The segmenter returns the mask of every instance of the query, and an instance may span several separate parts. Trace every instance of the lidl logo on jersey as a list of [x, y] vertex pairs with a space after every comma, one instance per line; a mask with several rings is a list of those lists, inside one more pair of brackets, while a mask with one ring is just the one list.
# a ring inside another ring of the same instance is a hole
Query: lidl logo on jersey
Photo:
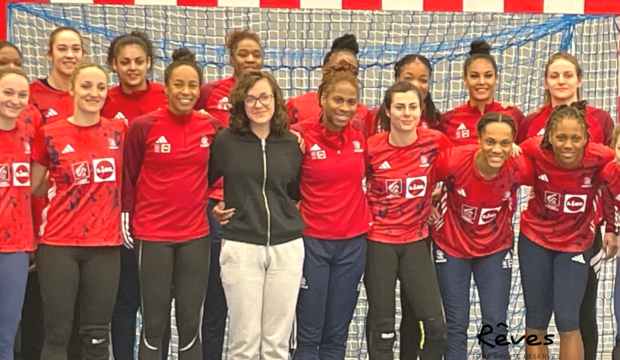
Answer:
[[560, 194], [555, 192], [545, 191], [544, 196], [545, 207], [551, 210], [555, 211], [559, 211], [561, 196]]
[[88, 162], [78, 162], [72, 164], [72, 167], [75, 183], [79, 185], [88, 184], [90, 177], [90, 168]]
[[355, 152], [362, 152], [365, 150], [363, 150], [359, 141], [353, 141], [354, 151]]
[[154, 145], [154, 152], [157, 153], [170, 153], [171, 151], [171, 146], [168, 142], [164, 135], [161, 135]]
[[109, 145], [109, 149], [114, 150], [118, 149], [118, 143], [115, 139], [111, 138], [108, 138]]
[[107, 182], [116, 181], [115, 162], [115, 158], [105, 158], [101, 159], [93, 159], [94, 178], [94, 182], [98, 183], [101, 182]]
[[386, 197], [389, 199], [402, 197], [402, 180], [400, 179], [386, 179], [385, 181], [386, 193]]
[[480, 219], [479, 217], [478, 225], [484, 225], [489, 223], [495, 220], [501, 209], [501, 207], [497, 207], [495, 208], [482, 208], [480, 214]]
[[564, 207], [563, 209], [565, 213], [575, 213], [584, 212], [586, 207], [587, 195], [580, 195], [566, 194], [565, 197]]
[[465, 138], [469, 138], [470, 136], [470, 130], [463, 124], [465, 123], [461, 123], [457, 129], [456, 134], [456, 138], [458, 139]]
[[210, 145], [210, 144], [209, 140], [207, 136], [203, 136], [201, 139], [201, 142], [200, 147], [204, 148], [208, 148]]
[[420, 158], [420, 167], [426, 167], [430, 166], [428, 159], [425, 155], [421, 155]]
[[421, 176], [423, 177], [406, 178], [406, 198], [416, 198], [425, 196], [426, 190], [427, 180], [426, 176]]
[[311, 159], [313, 160], [326, 159], [326, 152], [323, 150], [321, 148], [318, 144], [314, 144], [310, 149]]
[[475, 219], [477, 215], [477, 208], [463, 204], [462, 207], [461, 211], [461, 215], [462, 219], [471, 224], [474, 224]]
[[0, 164], [0, 187], [9, 187], [10, 185], [10, 168], [9, 164]]
[[13, 186], [30, 186], [30, 163], [12, 163], [13, 171]]

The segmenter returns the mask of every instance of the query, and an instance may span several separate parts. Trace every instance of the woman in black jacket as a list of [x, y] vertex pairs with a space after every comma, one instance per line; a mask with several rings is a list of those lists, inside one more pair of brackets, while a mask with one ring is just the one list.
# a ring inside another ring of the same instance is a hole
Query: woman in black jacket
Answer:
[[222, 282], [230, 312], [229, 333], [229, 357], [238, 360], [259, 358], [264, 359], [288, 359], [288, 346], [302, 274], [304, 248], [301, 236], [305, 225], [294, 202], [299, 200], [298, 185], [302, 155], [296, 137], [288, 131], [288, 122], [283, 95], [273, 76], [265, 72], [253, 71], [246, 74], [237, 82], [230, 95], [230, 128], [219, 133], [212, 144], [209, 175], [210, 185], [223, 176], [225, 204], [233, 215], [223, 227], [223, 236], [220, 259]]

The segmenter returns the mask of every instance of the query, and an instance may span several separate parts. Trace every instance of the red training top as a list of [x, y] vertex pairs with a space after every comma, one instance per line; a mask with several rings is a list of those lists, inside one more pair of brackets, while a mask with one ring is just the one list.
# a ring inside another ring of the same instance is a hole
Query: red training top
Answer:
[[451, 256], [466, 259], [491, 255], [503, 250], [512, 248], [514, 235], [511, 221], [515, 211], [513, 196], [522, 185], [532, 186], [533, 182], [533, 168], [531, 163], [524, 155], [517, 158], [509, 157], [502, 166], [498, 174], [492, 179], [486, 180], [480, 174], [475, 165], [477, 153], [481, 150], [479, 145], [467, 145], [446, 151], [439, 155], [434, 165], [434, 182], [444, 181], [441, 200], [438, 208], [441, 218], [435, 226], [433, 238], [440, 248]]
[[353, 119], [339, 132], [329, 131], [317, 116], [314, 120], [308, 120], [293, 126], [293, 130], [300, 132], [306, 144], [307, 149], [303, 157], [300, 187], [301, 199], [300, 210], [303, 219], [307, 225], [304, 235], [327, 240], [343, 240], [358, 236], [369, 231], [372, 219], [361, 184], [365, 176], [365, 162], [366, 142], [365, 123]]
[[593, 244], [596, 227], [595, 216], [598, 211], [595, 197], [601, 184], [599, 173], [614, 157], [614, 152], [606, 146], [592, 142], [588, 142], [584, 150], [584, 157], [576, 167], [569, 169], [560, 167], [556, 161], [554, 151], [540, 148], [541, 137], [533, 137], [520, 144], [524, 154], [532, 161], [535, 173], [533, 197], [529, 201], [528, 208], [522, 213], [521, 222], [521, 232], [537, 244], [551, 250], [563, 252], [583, 252]]
[[[610, 116], [606, 111], [589, 106], [586, 106], [586, 121], [589, 125], [588, 132], [590, 136], [590, 141], [610, 145], [611, 143], [611, 136], [613, 131], [614, 125], [613, 121]], [[546, 124], [553, 111], [551, 103], [536, 112], [530, 114], [521, 122], [518, 133], [516, 142], [519, 144], [527, 139], [536, 136], [540, 136], [544, 135]]]
[[616, 221], [618, 214], [618, 209], [620, 209], [620, 165], [615, 159], [605, 166], [600, 175], [603, 183], [602, 190], [602, 194], [604, 211], [603, 212], [606, 223], [606, 232], [614, 233], [618, 235], [620, 229], [619, 228], [620, 224]]
[[[308, 120], [312, 120], [319, 116], [322, 111], [317, 94], [314, 90], [305, 94], [292, 98], [287, 101], [287, 105], [289, 114], [289, 120], [291, 124], [294, 124]], [[374, 117], [363, 103], [358, 103], [356, 112], [353, 118], [355, 120], [364, 122], [368, 131], [368, 135], [373, 134], [374, 122]]]
[[384, 132], [373, 135], [368, 140], [367, 191], [368, 202], [373, 216], [373, 224], [368, 239], [384, 243], [397, 244], [409, 243], [427, 238], [429, 233], [426, 221], [431, 213], [431, 196], [433, 191], [430, 174], [437, 155], [445, 149], [453, 147], [445, 135], [435, 130], [419, 128], [417, 140], [411, 145], [399, 147], [389, 144], [389, 132]]
[[219, 120], [223, 127], [228, 127], [229, 121], [229, 111], [231, 107], [229, 100], [230, 93], [236, 82], [234, 77], [223, 79], [202, 85], [200, 91], [200, 97], [194, 108], [196, 110], [204, 110]]
[[23, 122], [32, 126], [35, 131], [43, 125], [43, 117], [40, 111], [35, 106], [30, 103], [27, 103], [23, 111], [20, 115], [18, 119]]
[[210, 144], [221, 125], [214, 117], [194, 111], [186, 115], [177, 115], [167, 109], [160, 109], [135, 119], [129, 129], [125, 146], [124, 158], [125, 162], [124, 172], [123, 211], [132, 213], [132, 235], [140, 240], [161, 241], [186, 241], [203, 237], [209, 234], [209, 227], [205, 210], [207, 206], [207, 179]]
[[57, 121], [66, 119], [73, 116], [74, 106], [73, 100], [68, 91], [62, 91], [55, 89], [48, 85], [46, 85], [47, 81], [46, 79], [38, 79], [30, 84], [30, 93], [29, 102], [38, 108], [43, 117], [43, 122], [46, 124], [50, 124]]
[[31, 209], [30, 180], [30, 157], [34, 131], [33, 127], [18, 120], [14, 128], [8, 131], [0, 130], [0, 253], [32, 251], [35, 249]]
[[483, 115], [490, 112], [494, 112], [509, 115], [515, 122], [518, 129], [519, 125], [523, 118], [522, 112], [516, 107], [511, 107], [504, 109], [500, 103], [495, 101], [485, 106], [484, 112], [481, 113], [477, 106], [473, 106], [468, 102], [452, 110], [447, 112], [441, 116], [438, 125], [438, 130], [442, 131], [455, 146], [459, 146], [473, 144], [478, 144], [477, 123]]
[[164, 89], [164, 84], [152, 82], [148, 82], [146, 90], [135, 91], [131, 93], [125, 93], [120, 85], [108, 90], [105, 103], [101, 111], [101, 115], [106, 118], [113, 118], [123, 120], [128, 126], [137, 117], [161, 108], [167, 108], [168, 102]]
[[101, 118], [98, 123], [89, 127], [78, 126], [64, 119], [44, 126], [37, 131], [33, 143], [32, 159], [49, 170], [48, 197], [48, 204], [43, 212], [43, 225], [41, 226], [39, 243], [44, 244], [62, 246], [116, 246], [122, 244], [121, 229], [121, 209], [120, 204], [121, 188], [122, 148], [127, 126], [121, 121]]

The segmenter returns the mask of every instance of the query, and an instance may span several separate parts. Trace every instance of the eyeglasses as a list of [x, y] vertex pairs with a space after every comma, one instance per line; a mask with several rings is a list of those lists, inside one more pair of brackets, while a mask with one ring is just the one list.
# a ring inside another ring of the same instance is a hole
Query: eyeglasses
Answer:
[[274, 97], [274, 95], [272, 94], [262, 94], [257, 98], [253, 96], [249, 96], [244, 99], [244, 104], [246, 107], [250, 107], [252, 108], [256, 106], [258, 100], [263, 106], [267, 106], [271, 104]]

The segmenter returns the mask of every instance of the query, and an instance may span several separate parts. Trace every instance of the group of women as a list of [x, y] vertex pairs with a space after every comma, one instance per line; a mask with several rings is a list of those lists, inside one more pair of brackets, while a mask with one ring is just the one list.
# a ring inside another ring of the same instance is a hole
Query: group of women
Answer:
[[[0, 360], [11, 359], [28, 279], [29, 253], [33, 252], [42, 305], [43, 339], [37, 359], [109, 359], [110, 331], [115, 360], [134, 359], [136, 311], [143, 314], [138, 359], [164, 359], [168, 352], [171, 302], [174, 298], [180, 360], [221, 359], [227, 316], [229, 329], [228, 356], [233, 359], [331, 359], [344, 359], [349, 325], [355, 311], [362, 277], [368, 294], [367, 342], [370, 359], [393, 359], [396, 338], [395, 313], [396, 280], [400, 280], [403, 298], [400, 359], [467, 359], [471, 274], [480, 294], [483, 324], [493, 327], [481, 346], [485, 358], [508, 358], [510, 332], [506, 325], [514, 244], [512, 223], [519, 187], [532, 186], [532, 198], [522, 216], [518, 247], [527, 316], [525, 335], [544, 339], [553, 312], [560, 335], [561, 359], [594, 359], [597, 351], [596, 304], [597, 268], [617, 253], [616, 202], [620, 202], [620, 130], [605, 111], [587, 106], [578, 93], [584, 75], [575, 57], [566, 53], [553, 54], [545, 68], [545, 105], [525, 118], [517, 107], [494, 97], [499, 70], [486, 41], [474, 41], [462, 75], [470, 96], [464, 104], [441, 115], [430, 95], [432, 64], [423, 55], [407, 55], [395, 64], [395, 83], [386, 92], [381, 106], [371, 110], [360, 103], [358, 42], [350, 33], [335, 40], [323, 63], [321, 83], [317, 91], [286, 100], [274, 77], [262, 69], [263, 55], [259, 35], [246, 30], [232, 31], [227, 40], [233, 77], [205, 84], [193, 53], [183, 48], [174, 51], [162, 84], [147, 80], [153, 61], [153, 46], [143, 33], [135, 32], [115, 38], [109, 48], [108, 65], [118, 75], [119, 85], [109, 89], [106, 70], [84, 60], [83, 39], [75, 28], [63, 27], [52, 32], [49, 43], [50, 76], [28, 84], [19, 49], [9, 42], [0, 43], [0, 202], [3, 213], [0, 252]], [[531, 357], [548, 354], [547, 343], [527, 341], [526, 351]], [[21, 331], [30, 347], [35, 331]]]

